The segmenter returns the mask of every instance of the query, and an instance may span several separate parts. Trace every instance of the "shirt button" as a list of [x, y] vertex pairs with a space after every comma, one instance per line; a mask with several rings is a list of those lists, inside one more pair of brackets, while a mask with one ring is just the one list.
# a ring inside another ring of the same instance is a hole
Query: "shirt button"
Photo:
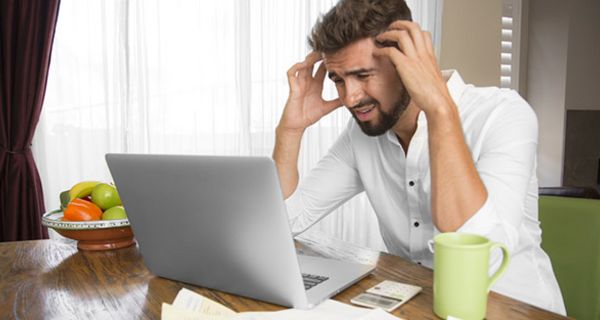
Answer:
[[418, 221], [414, 222], [413, 226], [414, 224], [414, 227], [419, 227], [419, 225], [420, 225]]
[[409, 187], [410, 185], [411, 187], [415, 185], [415, 182], [414, 181], [410, 181], [409, 183]]

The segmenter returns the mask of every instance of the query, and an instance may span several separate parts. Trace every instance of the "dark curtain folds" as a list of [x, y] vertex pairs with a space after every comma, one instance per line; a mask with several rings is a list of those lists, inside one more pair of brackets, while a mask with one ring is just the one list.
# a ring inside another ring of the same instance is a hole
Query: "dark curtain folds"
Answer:
[[0, 224], [0, 241], [10, 241], [48, 238], [47, 229], [41, 225], [41, 216], [45, 210], [41, 182], [31, 150], [31, 142], [41, 113], [46, 87], [47, 78], [60, 0], [0, 0]]

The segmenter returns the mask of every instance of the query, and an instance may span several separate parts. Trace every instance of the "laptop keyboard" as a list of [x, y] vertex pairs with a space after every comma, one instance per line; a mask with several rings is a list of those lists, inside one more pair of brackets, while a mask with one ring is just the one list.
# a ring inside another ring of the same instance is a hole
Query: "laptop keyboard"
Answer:
[[305, 290], [307, 290], [329, 279], [328, 277], [321, 276], [303, 273], [302, 275], [305, 288]]

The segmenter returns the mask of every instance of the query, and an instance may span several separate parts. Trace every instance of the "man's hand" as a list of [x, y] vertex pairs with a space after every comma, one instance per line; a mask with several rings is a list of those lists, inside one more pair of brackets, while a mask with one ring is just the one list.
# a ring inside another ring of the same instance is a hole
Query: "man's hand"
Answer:
[[304, 61], [296, 64], [287, 72], [290, 91], [288, 99], [279, 124], [276, 131], [276, 141], [273, 156], [278, 172], [282, 191], [284, 198], [288, 197], [296, 190], [299, 178], [297, 165], [302, 135], [305, 129], [326, 115], [342, 105], [340, 98], [329, 101], [325, 101], [322, 97], [322, 93], [326, 70], [322, 62], [313, 77], [314, 64], [321, 60], [320, 52], [311, 52]]
[[279, 124], [279, 130], [289, 130], [299, 132], [303, 132], [306, 128], [315, 123], [324, 116], [341, 106], [342, 104], [339, 98], [331, 101], [325, 101], [322, 97], [322, 93], [326, 70], [322, 62], [313, 77], [313, 71], [315, 64], [322, 59], [320, 53], [316, 52], [311, 52], [304, 61], [296, 64], [289, 69], [287, 73], [290, 90], [289, 96]]
[[[417, 23], [399, 20], [392, 23], [386, 31], [377, 36], [375, 40], [379, 44], [373, 54], [378, 57], [387, 57], [394, 65], [398, 73], [415, 104], [427, 114], [442, 108], [447, 108], [449, 103], [453, 103], [444, 80], [437, 64], [430, 33], [421, 29]], [[392, 43], [396, 46], [383, 46], [384, 43]]]

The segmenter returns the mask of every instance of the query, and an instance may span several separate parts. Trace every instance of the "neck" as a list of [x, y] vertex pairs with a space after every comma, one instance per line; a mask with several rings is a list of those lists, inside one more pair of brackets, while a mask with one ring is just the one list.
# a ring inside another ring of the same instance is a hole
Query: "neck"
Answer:
[[393, 127], [392, 130], [396, 135], [405, 152], [407, 152], [410, 141], [416, 131], [417, 127], [417, 122], [420, 109], [411, 101], [409, 105]]

